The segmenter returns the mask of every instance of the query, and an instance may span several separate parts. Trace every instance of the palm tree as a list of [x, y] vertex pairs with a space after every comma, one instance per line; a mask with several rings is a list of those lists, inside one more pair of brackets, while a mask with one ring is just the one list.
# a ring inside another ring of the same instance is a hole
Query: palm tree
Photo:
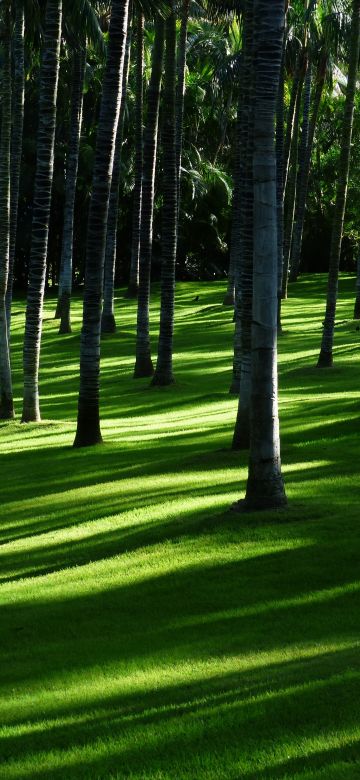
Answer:
[[172, 363], [173, 351], [174, 308], [175, 286], [175, 270], [177, 243], [177, 190], [175, 104], [176, 80], [176, 18], [173, 0], [171, 0], [171, 11], [166, 21], [166, 50], [165, 67], [162, 140], [163, 148], [163, 195], [161, 296], [160, 328], [156, 369], [152, 381], [152, 385], [168, 385], [174, 382], [173, 368]]
[[13, 282], [13, 274], [17, 226], [19, 187], [21, 162], [23, 135], [24, 111], [25, 83], [24, 54], [24, 36], [25, 30], [24, 7], [24, 0], [15, 0], [15, 20], [13, 38], [13, 55], [14, 69], [12, 99], [12, 127], [10, 173], [11, 182], [10, 191], [10, 236], [9, 271], [6, 295], [6, 303], [8, 334], [10, 340], [11, 313]]
[[133, 211], [131, 257], [130, 274], [129, 283], [126, 295], [130, 298], [137, 297], [139, 280], [139, 263], [141, 218], [142, 181], [143, 159], [143, 90], [144, 68], [144, 16], [140, 7], [137, 11], [136, 60], [136, 90], [135, 155], [135, 181], [133, 199]]
[[1, 80], [1, 135], [0, 158], [0, 419], [10, 419], [14, 417], [14, 413], [9, 346], [6, 310], [6, 294], [9, 270], [10, 230], [10, 162], [11, 140], [11, 30], [10, 7], [7, 2], [0, 10], [0, 32], [3, 58]]
[[38, 384], [42, 315], [46, 268], [46, 261], [50, 214], [52, 177], [53, 173], [56, 117], [56, 101], [58, 81], [62, 12], [62, 0], [47, 0], [45, 13], [44, 38], [41, 63], [40, 83], [39, 119], [37, 146], [37, 157], [34, 192], [32, 234], [24, 344], [24, 392], [22, 422], [40, 421]]
[[82, 118], [83, 98], [83, 88], [86, 60], [86, 41], [80, 41], [80, 45], [73, 52], [71, 105], [70, 135], [66, 169], [66, 181], [64, 215], [60, 272], [58, 311], [57, 312], [61, 319], [59, 333], [71, 333], [70, 306], [72, 283], [74, 210], [78, 164]]
[[176, 117], [176, 154], [177, 176], [177, 206], [179, 215], [180, 197], [181, 169], [182, 146], [183, 138], [183, 125], [184, 105], [185, 85], [186, 57], [187, 32], [190, 4], [190, 0], [182, 0], [180, 33], [178, 46], [177, 65], [176, 105], [175, 107]]
[[358, 257], [357, 265], [357, 269], [356, 290], [356, 296], [354, 310], [354, 319], [359, 320], [360, 318], [360, 260]]
[[103, 292], [104, 263], [106, 239], [107, 218], [119, 112], [126, 45], [128, 12], [128, 0], [113, 0], [112, 4], [107, 58], [98, 128], [92, 191], [89, 212], [87, 237], [83, 318], [80, 353], [80, 385], [78, 407], [77, 429], [74, 446], [81, 447], [100, 443], [102, 439], [100, 428], [99, 399], [101, 312]]
[[252, 375], [249, 473], [244, 507], [248, 510], [273, 508], [285, 505], [286, 499], [281, 471], [277, 391], [277, 371], [276, 348], [277, 326], [277, 274], [278, 268], [276, 202], [276, 161], [274, 129], [281, 63], [284, 26], [284, 0], [254, 0], [255, 55], [254, 163], [254, 205], [253, 228], [254, 250], [252, 350]]
[[333, 344], [337, 297], [338, 293], [338, 279], [342, 237], [350, 163], [354, 108], [360, 45], [360, 0], [353, 0], [352, 9], [351, 39], [348, 74], [342, 132], [337, 189], [331, 241], [327, 301], [321, 349], [318, 361], [318, 367], [331, 367], [333, 363]]
[[136, 359], [134, 373], [134, 378], [153, 376], [153, 365], [151, 355], [149, 324], [149, 314], [152, 240], [154, 197], [156, 161], [159, 109], [164, 49], [164, 20], [158, 13], [155, 25], [155, 36], [152, 57], [151, 75], [147, 95], [147, 119], [144, 134], [142, 198], [139, 274], [139, 283], [137, 317], [136, 350]]

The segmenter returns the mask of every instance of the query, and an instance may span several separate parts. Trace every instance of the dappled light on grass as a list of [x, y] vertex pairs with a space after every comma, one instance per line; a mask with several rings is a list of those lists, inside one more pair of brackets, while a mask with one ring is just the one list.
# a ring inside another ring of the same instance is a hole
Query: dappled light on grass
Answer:
[[[81, 301], [73, 302], [73, 336], [59, 339], [51, 300], [46, 300], [44, 346], [40, 379], [42, 425], [0, 424], [1, 507], [0, 547], [1, 693], [0, 700], [1, 778], [29, 778], [111, 778], [139, 780], [255, 780], [270, 779], [353, 780], [360, 755], [359, 701], [359, 478], [359, 335], [351, 325], [353, 279], [341, 277], [339, 320], [350, 321], [336, 331], [335, 370], [320, 373], [313, 364], [320, 342], [325, 278], [306, 277], [291, 289], [282, 314], [286, 335], [279, 340], [282, 455], [289, 505], [284, 511], [240, 516], [229, 509], [245, 492], [248, 455], [230, 450], [237, 399], [229, 395], [233, 325], [230, 311], [221, 306], [224, 291], [220, 284], [206, 284], [199, 285], [179, 284], [175, 342], [175, 386], [149, 389], [148, 380], [132, 380], [136, 306], [117, 297], [120, 312], [118, 333], [102, 341], [102, 448], [74, 450]], [[24, 302], [14, 320], [15, 393], [19, 412]], [[155, 352], [159, 305], [156, 293], [151, 327]]]

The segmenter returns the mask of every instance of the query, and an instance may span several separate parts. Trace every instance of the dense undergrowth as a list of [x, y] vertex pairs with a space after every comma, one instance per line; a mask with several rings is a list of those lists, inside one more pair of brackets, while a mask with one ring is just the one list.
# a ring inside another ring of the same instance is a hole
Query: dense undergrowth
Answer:
[[[289, 504], [285, 512], [239, 516], [228, 509], [245, 491], [247, 455], [229, 450], [237, 400], [229, 395], [233, 327], [230, 310], [222, 308], [223, 287], [219, 284], [179, 284], [177, 294], [175, 385], [169, 389], [149, 388], [147, 381], [133, 380], [135, 305], [117, 296], [118, 333], [103, 340], [102, 407], [104, 446], [74, 451], [81, 303], [75, 302], [72, 336], [58, 337], [53, 298], [46, 301], [40, 380], [42, 425], [1, 424], [0, 428], [1, 576], [1, 753], [0, 778], [131, 778], [135, 780], [261, 780], [265, 778], [321, 778], [335, 780], [357, 778], [360, 772], [359, 554], [360, 531], [359, 438], [360, 332], [352, 319], [354, 278], [342, 277], [333, 370], [316, 370], [324, 308], [325, 277], [303, 277], [284, 306], [284, 334], [280, 340], [280, 404], [283, 466]], [[17, 412], [21, 405], [21, 349], [25, 304], [16, 301], [12, 340]]]

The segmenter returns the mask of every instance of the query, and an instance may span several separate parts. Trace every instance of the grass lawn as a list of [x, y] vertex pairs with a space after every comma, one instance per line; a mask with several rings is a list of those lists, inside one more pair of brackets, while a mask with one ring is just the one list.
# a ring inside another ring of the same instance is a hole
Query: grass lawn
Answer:
[[[53, 298], [46, 301], [40, 382], [43, 424], [23, 426], [18, 422], [0, 425], [1, 565], [0, 694], [0, 778], [183, 780], [255, 780], [285, 778], [336, 780], [360, 778], [360, 633], [359, 628], [360, 476], [360, 333], [352, 319], [355, 278], [341, 277], [333, 370], [316, 370], [324, 311], [325, 277], [305, 277], [290, 289], [291, 299], [285, 303], [280, 351], [280, 402], [283, 468], [290, 507], [282, 512], [241, 516], [228, 512], [229, 505], [244, 495], [248, 456], [229, 450], [237, 402], [229, 393], [233, 329], [230, 310], [222, 308], [223, 284], [178, 284], [175, 359], [176, 386], [149, 389], [147, 380], [133, 380], [135, 304], [117, 296], [118, 333], [103, 340], [102, 383], [102, 428], [105, 446], [73, 451], [77, 396], [81, 303], [74, 304], [72, 336], [57, 336]], [[21, 413], [21, 356], [25, 301], [16, 301], [13, 320], [14, 368], [18, 421]], [[158, 310], [157, 295], [154, 319], [154, 348]]]

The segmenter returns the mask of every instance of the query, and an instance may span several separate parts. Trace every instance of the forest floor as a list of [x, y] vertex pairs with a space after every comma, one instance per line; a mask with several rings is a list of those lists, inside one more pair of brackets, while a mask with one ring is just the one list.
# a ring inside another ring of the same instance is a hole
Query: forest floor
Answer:
[[[178, 284], [175, 349], [175, 386], [149, 389], [148, 380], [133, 380], [135, 304], [117, 295], [118, 333], [103, 340], [102, 391], [103, 447], [74, 450], [81, 310], [80, 299], [74, 304], [73, 335], [60, 337], [54, 315], [54, 298], [46, 300], [40, 380], [42, 424], [21, 426], [21, 360], [24, 301], [15, 301], [13, 342], [17, 422], [0, 426], [1, 576], [0, 665], [0, 778], [176, 780], [351, 779], [360, 777], [360, 573], [360, 434], [360, 332], [353, 318], [354, 277], [341, 277], [333, 370], [316, 370], [324, 311], [325, 277], [305, 277], [290, 289], [290, 299], [284, 304], [284, 334], [280, 339], [280, 403], [283, 468], [289, 504], [283, 512], [241, 516], [228, 511], [232, 503], [244, 495], [248, 456], [229, 449], [238, 400], [229, 395], [233, 329], [231, 310], [222, 307], [223, 284]], [[159, 295], [155, 295], [154, 348]]]

